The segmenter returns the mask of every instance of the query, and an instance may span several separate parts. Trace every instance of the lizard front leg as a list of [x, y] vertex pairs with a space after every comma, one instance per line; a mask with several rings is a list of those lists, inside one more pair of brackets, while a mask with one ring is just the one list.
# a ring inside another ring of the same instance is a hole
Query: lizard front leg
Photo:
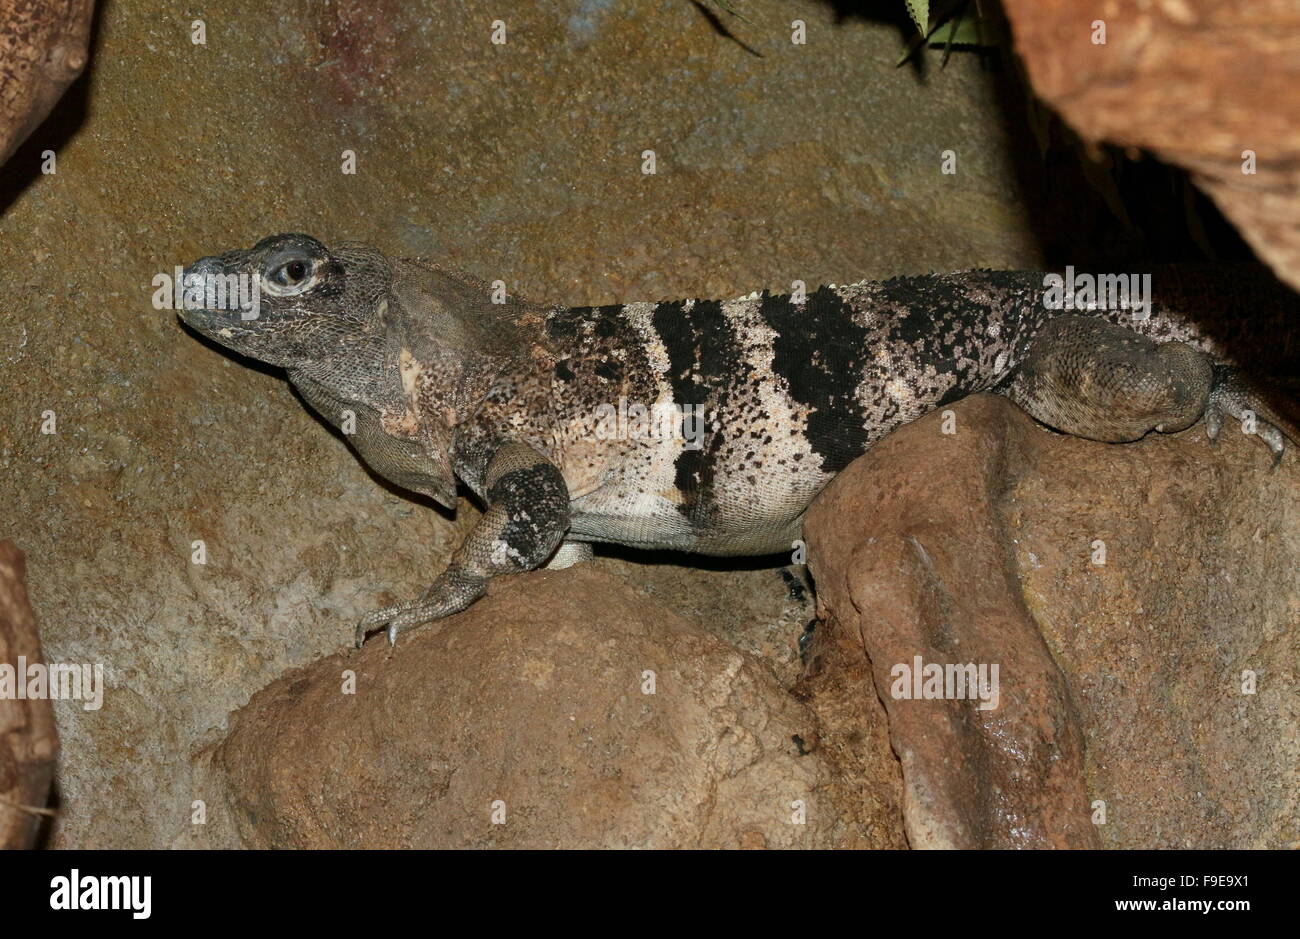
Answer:
[[461, 611], [484, 594], [491, 577], [535, 569], [548, 559], [559, 545], [569, 525], [569, 498], [567, 486], [557, 466], [528, 444], [510, 440], [497, 449], [488, 465], [484, 488], [488, 509], [453, 555], [446, 571], [441, 574], [421, 599], [369, 612], [356, 627], [356, 643], [359, 648], [368, 633], [386, 626], [390, 643], [395, 643], [398, 633]]

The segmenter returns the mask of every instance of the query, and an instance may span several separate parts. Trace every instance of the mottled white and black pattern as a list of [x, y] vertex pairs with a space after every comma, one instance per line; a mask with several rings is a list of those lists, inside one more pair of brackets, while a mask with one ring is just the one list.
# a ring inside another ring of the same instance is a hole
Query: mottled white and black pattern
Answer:
[[[258, 321], [243, 322], [233, 310], [186, 310], [186, 323], [230, 348], [284, 367], [309, 403], [337, 426], [345, 408], [359, 415], [353, 443], [367, 464], [399, 484], [453, 505], [457, 478], [485, 501], [487, 512], [423, 599], [372, 613], [357, 627], [358, 642], [368, 630], [387, 626], [390, 635], [462, 609], [483, 593], [491, 576], [579, 559], [590, 541], [734, 556], [791, 550], [810, 502], [829, 480], [882, 436], [909, 421], [979, 390], [1002, 392], [1049, 426], [1094, 439], [1120, 441], [1185, 427], [1204, 416], [1213, 434], [1226, 417], [1259, 416], [1259, 436], [1279, 455], [1296, 430], [1276, 400], [1242, 376], [1294, 370], [1295, 297], [1255, 267], [1200, 275], [1167, 271], [1154, 275], [1155, 305], [1146, 319], [1123, 309], [1086, 314], [1045, 308], [1042, 273], [976, 271], [823, 287], [799, 299], [765, 293], [728, 301], [694, 300], [546, 310], [517, 300], [492, 304], [488, 285], [421, 260], [392, 260], [363, 245], [344, 245], [332, 251], [304, 235], [282, 235], [192, 266], [191, 281], [238, 272], [280, 284]], [[670, 418], [653, 434], [643, 426], [610, 434], [609, 415], [636, 407]]]

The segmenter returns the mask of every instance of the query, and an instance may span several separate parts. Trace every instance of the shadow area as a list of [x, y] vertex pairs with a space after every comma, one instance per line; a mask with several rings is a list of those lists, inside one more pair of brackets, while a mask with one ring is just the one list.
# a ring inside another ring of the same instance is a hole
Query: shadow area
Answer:
[[[1014, 195], [1023, 201], [1032, 233], [1049, 269], [1059, 269], [1068, 264], [1098, 271], [1133, 271], [1163, 264], [1254, 260], [1253, 252], [1208, 197], [1196, 188], [1185, 171], [1150, 158], [1130, 159], [1121, 149], [1107, 146], [1088, 148], [1058, 116], [1034, 95], [1009, 39], [994, 48], [963, 47], [952, 51], [951, 56], [977, 59], [991, 95], [997, 100], [1019, 189]], [[836, 23], [859, 21], [888, 26], [898, 33], [900, 57], [917, 31], [901, 3], [880, 4], [874, 0], [822, 0], [833, 11]], [[941, 51], [921, 49], [904, 64], [917, 78], [917, 95], [943, 93], [931, 80], [942, 59]], [[998, 0], [979, 0], [985, 18], [1005, 25], [1005, 16]]]

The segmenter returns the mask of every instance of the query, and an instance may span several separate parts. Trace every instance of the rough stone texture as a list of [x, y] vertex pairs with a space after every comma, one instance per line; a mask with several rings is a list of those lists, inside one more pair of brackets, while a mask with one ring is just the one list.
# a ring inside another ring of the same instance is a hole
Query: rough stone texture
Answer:
[[[50, 810], [46, 807], [59, 746], [52, 704], [47, 698], [14, 698], [0, 695], [0, 850], [32, 847], [42, 820]], [[24, 557], [11, 541], [0, 541], [0, 664], [12, 668], [16, 677], [26, 672], [20, 666], [44, 662], [38, 631], [24, 584]]]
[[[831, 482], [808, 515], [807, 532], [810, 561], [822, 609], [833, 619], [835, 640], [863, 648], [871, 661], [876, 689], [887, 710], [890, 739], [903, 771], [908, 843], [926, 848], [1093, 847], [1097, 837], [1087, 815], [1083, 786], [1083, 745], [1067, 688], [1019, 594], [1001, 515], [991, 510], [1005, 481], [1007, 434], [1014, 410], [997, 399], [973, 399], [957, 417], [962, 433], [941, 435], [942, 414], [936, 413], [888, 437]], [[924, 664], [999, 666], [997, 707], [983, 709], [973, 700], [895, 698], [895, 664], [912, 665], [918, 655]]]
[[94, 0], [0, 0], [0, 165], [4, 162], [46, 116], [67, 88], [81, 73], [86, 62]]
[[[828, 766], [816, 749], [816, 717], [774, 680], [766, 664], [661, 609], [610, 576], [583, 567], [564, 572], [538, 572], [498, 582], [483, 601], [438, 626], [410, 634], [396, 654], [381, 637], [357, 653], [335, 654], [276, 679], [234, 717], [228, 737], [199, 760], [216, 770], [205, 791], [217, 833], [233, 822], [244, 845], [262, 847], [760, 848], [765, 847], [901, 847], [898, 806], [878, 797], [869, 819], [858, 805], [838, 806]], [[202, 844], [210, 832], [195, 825], [192, 843]], [[343, 693], [351, 672], [355, 674], [355, 694]], [[647, 671], [653, 672], [654, 694], [646, 694]], [[805, 822], [792, 821], [801, 806]]]
[[[1027, 603], [1065, 675], [1086, 737], [1089, 800], [1105, 800], [1107, 822], [1100, 830], [1104, 847], [1300, 848], [1300, 460], [1294, 450], [1275, 474], [1262, 445], [1225, 427], [1229, 439], [1215, 452], [1200, 425], [1174, 438], [1153, 437], [1131, 447], [1113, 447], [1047, 434], [1023, 421], [1024, 461], [1037, 472], [1014, 471], [1005, 507]], [[1243, 694], [1243, 672], [1257, 673], [1256, 693]], [[1093, 564], [1095, 540], [1105, 541], [1105, 565]]]
[[[108, 693], [98, 713], [60, 701], [62, 813], [51, 842], [56, 847], [151, 847], [189, 839], [192, 745], [278, 675], [345, 646], [357, 614], [423, 591], [475, 515], [465, 508], [457, 520], [378, 485], [270, 372], [244, 366], [182, 332], [171, 312], [152, 308], [152, 277], [207, 252], [285, 229], [369, 240], [392, 252], [424, 252], [541, 301], [600, 302], [744, 293], [756, 288], [978, 266], [1022, 268], [1039, 264], [992, 79], [973, 58], [958, 57], [926, 81], [895, 65], [902, 44], [891, 26], [836, 19], [823, 3], [754, 0], [731, 26], [761, 57], [721, 34], [691, 3], [574, 1], [512, 7], [505, 47], [488, 42], [499, 4], [216, 0], [203, 8], [207, 45], [191, 44], [192, 14], [156, 0], [106, 4], [99, 17], [88, 72], [5, 168], [0, 190], [0, 472], [11, 537], [29, 556], [29, 585], [51, 659], [105, 663]], [[639, 567], [622, 557], [598, 562], [633, 578], [665, 604], [752, 649], [773, 648], [784, 681], [807, 610], [787, 610], [785, 587], [773, 571], [719, 570], [682, 575], [671, 563]], [[791, 46], [787, 25], [795, 16], [809, 23], [809, 45]], [[958, 147], [961, 173], [940, 175], [939, 153]], [[40, 174], [40, 150], [58, 150], [58, 174]], [[658, 151], [658, 175], [641, 175], [641, 152]], [[358, 174], [340, 174], [342, 150], [356, 150]], [[56, 413], [58, 434], [38, 433], [44, 411]], [[208, 564], [191, 563], [195, 540], [205, 541]]]
[[[1147, 151], [1188, 170], [1263, 259], [1286, 281], [1300, 289], [1300, 119], [1300, 8], [1291, 0], [1254, 0], [1248, 3], [1224, 3], [1216, 0], [1005, 0], [1004, 6], [1014, 31], [1015, 43], [1036, 92], [1059, 112], [1084, 138]], [[1256, 173], [1243, 173], [1244, 150], [1256, 153]], [[1105, 44], [1094, 43], [1094, 24], [1100, 20], [1106, 29]]]
[[806, 702], [818, 719], [815, 748], [830, 771], [826, 790], [832, 804], [840, 808], [845, 825], [867, 833], [868, 842], [879, 845], [906, 845], [903, 808], [904, 792], [900, 762], [891, 750], [887, 715], [875, 692], [869, 663], [859, 648], [833, 642], [817, 642], [810, 653], [807, 671], [795, 685], [795, 695]]
[[[911, 844], [1087, 843], [1078, 830], [1104, 801], [1104, 821], [1095, 831], [1105, 847], [1295, 847], [1300, 836], [1300, 749], [1296, 669], [1300, 647], [1300, 467], [1293, 453], [1275, 474], [1260, 443], [1234, 434], [1216, 450], [1208, 445], [1202, 424], [1176, 436], [1153, 435], [1131, 446], [1101, 444], [1051, 433], [999, 397], [976, 396], [954, 406], [957, 434], [942, 434], [942, 414], [933, 414], [894, 433], [837, 478], [814, 506], [809, 519], [810, 559], [828, 621], [818, 639], [843, 661], [867, 656], [890, 719], [891, 742], [903, 761], [906, 826]], [[982, 715], [965, 702], [892, 700], [890, 668], [919, 654], [928, 662], [998, 662], [1001, 667], [1001, 706]], [[1241, 693], [1244, 671], [1257, 675], [1255, 694]], [[1073, 742], [1080, 732], [1087, 743], [1081, 768]], [[1026, 609], [1038, 628], [1026, 631]]]

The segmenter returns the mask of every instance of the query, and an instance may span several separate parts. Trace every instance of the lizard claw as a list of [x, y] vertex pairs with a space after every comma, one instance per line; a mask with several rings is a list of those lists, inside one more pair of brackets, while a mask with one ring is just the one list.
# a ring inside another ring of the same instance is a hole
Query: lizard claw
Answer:
[[354, 639], [357, 648], [361, 647], [369, 633], [385, 628], [390, 645], [395, 645], [398, 633], [435, 621], [464, 609], [485, 592], [487, 578], [450, 567], [429, 589], [422, 599], [401, 603], [375, 610], [365, 615], [356, 626]]
[[1207, 437], [1212, 447], [1218, 449], [1220, 442], [1220, 434], [1223, 422], [1223, 408], [1208, 404], [1204, 416]]
[[354, 641], [356, 648], [361, 648], [368, 634], [388, 625], [388, 634], [390, 643], [394, 643], [398, 627], [394, 620], [418, 604], [414, 602], [407, 602], [386, 607], [367, 613], [358, 623], [355, 630]]
[[1280, 466], [1288, 438], [1296, 441], [1296, 428], [1272, 406], [1260, 391], [1246, 381], [1231, 367], [1221, 365], [1216, 367], [1215, 380], [1204, 413], [1207, 435], [1213, 444], [1217, 444], [1221, 429], [1228, 417], [1238, 421], [1244, 434], [1257, 436], [1272, 452], [1272, 468], [1275, 472]]

